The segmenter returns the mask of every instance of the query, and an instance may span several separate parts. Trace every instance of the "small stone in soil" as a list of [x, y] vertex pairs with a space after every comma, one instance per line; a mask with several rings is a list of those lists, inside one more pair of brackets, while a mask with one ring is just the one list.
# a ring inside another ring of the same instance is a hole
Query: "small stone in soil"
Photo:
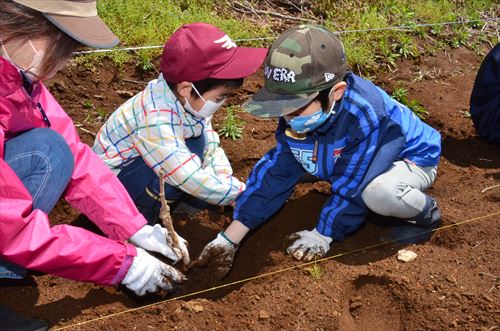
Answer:
[[195, 312], [196, 313], [201, 312], [205, 309], [201, 305], [194, 302], [186, 302], [182, 304], [182, 307], [187, 310], [191, 312]]
[[398, 252], [397, 259], [404, 262], [411, 262], [413, 261], [417, 258], [417, 254], [415, 252], [408, 250], [404, 250], [398, 250]]
[[270, 318], [270, 314], [266, 311], [264, 310], [260, 310], [259, 313], [259, 317], [258, 315], [259, 320], [265, 320]]
[[134, 93], [130, 91], [124, 90], [117, 90], [116, 92], [119, 96], [127, 98], [134, 96]]
[[448, 282], [455, 284], [457, 281], [457, 280], [454, 276], [450, 275], [448, 275], [446, 279]]

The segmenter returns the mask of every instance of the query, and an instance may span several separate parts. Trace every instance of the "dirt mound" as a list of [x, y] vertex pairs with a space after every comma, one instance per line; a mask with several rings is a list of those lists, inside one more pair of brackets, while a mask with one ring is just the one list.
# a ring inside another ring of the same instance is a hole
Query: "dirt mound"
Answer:
[[399, 330], [405, 328], [405, 322], [408, 318], [407, 314], [404, 310], [408, 303], [406, 295], [408, 291], [404, 285], [398, 284], [387, 277], [381, 277], [369, 275], [363, 275], [358, 277], [349, 285], [344, 293], [343, 313], [340, 319], [340, 329], [347, 330]]

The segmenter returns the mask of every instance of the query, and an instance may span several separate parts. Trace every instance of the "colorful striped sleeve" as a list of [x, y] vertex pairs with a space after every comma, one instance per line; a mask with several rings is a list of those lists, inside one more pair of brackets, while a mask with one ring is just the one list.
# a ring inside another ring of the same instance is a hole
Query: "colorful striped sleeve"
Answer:
[[206, 146], [204, 152], [203, 168], [212, 168], [215, 173], [219, 175], [232, 175], [233, 171], [230, 163], [224, 151], [220, 145], [220, 139], [218, 133], [213, 129], [210, 121], [208, 121], [204, 130], [203, 133], [205, 136]]
[[164, 170], [166, 182], [171, 185], [191, 195], [213, 204], [226, 205], [233, 203], [237, 196], [244, 189], [244, 184], [234, 177], [226, 174], [217, 174], [212, 167], [203, 167], [201, 159], [189, 150], [185, 143], [183, 132], [182, 122], [177, 111], [166, 109], [158, 109], [156, 110], [148, 110], [137, 128], [137, 149], [147, 164], [158, 174], [160, 169]]

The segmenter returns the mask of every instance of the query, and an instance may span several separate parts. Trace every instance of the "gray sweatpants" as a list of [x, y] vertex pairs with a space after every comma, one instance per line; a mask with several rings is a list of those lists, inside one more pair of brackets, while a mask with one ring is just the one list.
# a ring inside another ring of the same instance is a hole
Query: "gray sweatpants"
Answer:
[[415, 216], [422, 212], [426, 203], [424, 191], [430, 187], [436, 178], [437, 166], [427, 167], [420, 167], [408, 161], [396, 161], [388, 171], [380, 175], [369, 183], [362, 193], [362, 198], [367, 207], [375, 213], [385, 216], [401, 218], [410, 218]]

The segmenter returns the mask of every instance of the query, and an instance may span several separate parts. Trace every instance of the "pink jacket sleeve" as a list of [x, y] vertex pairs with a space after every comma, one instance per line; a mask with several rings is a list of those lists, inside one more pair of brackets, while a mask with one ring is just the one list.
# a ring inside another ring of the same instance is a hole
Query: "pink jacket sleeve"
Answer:
[[110, 239], [125, 240], [147, 223], [138, 210], [121, 183], [116, 176], [92, 150], [89, 146], [81, 142], [72, 121], [43, 85], [39, 100], [52, 124], [51, 128], [59, 133], [64, 137], [75, 157], [75, 166], [71, 181], [65, 193], [65, 199], [74, 207], [83, 213], [103, 231]]
[[[66, 140], [75, 157], [75, 167], [71, 181], [65, 193], [65, 198], [76, 208], [86, 215], [111, 238], [106, 238], [80, 228], [67, 225], [50, 226], [47, 215], [39, 210], [32, 210], [32, 201], [31, 196], [15, 173], [1, 157], [0, 161], [0, 253], [1, 257], [21, 266], [75, 280], [91, 282], [104, 285], [116, 285], [123, 279], [131, 264], [136, 252], [135, 247], [123, 241], [128, 238], [147, 222], [137, 210], [127, 193], [117, 178], [91, 150], [87, 145], [81, 143], [71, 120], [43, 85], [39, 100], [52, 124], [51, 128], [60, 133]], [[0, 127], [0, 151], [3, 156], [4, 133]]]
[[47, 215], [40, 210], [32, 210], [32, 198], [20, 180], [4, 160], [0, 158], [0, 256], [4, 259], [24, 267], [79, 281], [85, 281], [105, 285], [116, 285], [123, 279], [136, 253], [134, 246], [121, 242], [106, 238], [80, 228], [68, 225], [59, 225], [50, 227]]

